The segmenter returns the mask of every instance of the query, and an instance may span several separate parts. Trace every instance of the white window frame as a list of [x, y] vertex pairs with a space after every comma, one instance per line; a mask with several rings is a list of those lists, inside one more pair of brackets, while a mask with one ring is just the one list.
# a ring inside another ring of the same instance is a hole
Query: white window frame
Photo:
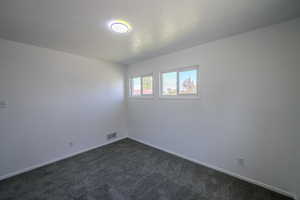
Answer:
[[[198, 65], [194, 65], [192, 66], [182, 67], [180, 68], [172, 69], [165, 71], [159, 72], [160, 76], [159, 78], [160, 82], [159, 87], [160, 85], [159, 93], [159, 98], [176, 99], [180, 98], [179, 99], [183, 98], [192, 99], [199, 98], [200, 90], [199, 91], [200, 81], [200, 72], [199, 67]], [[197, 75], [196, 85], [197, 87], [196, 94], [180, 94], [179, 91], [179, 73], [181, 72], [188, 71], [192, 71], [190, 70], [195, 70], [197, 71], [196, 75]], [[175, 72], [177, 73], [177, 77], [176, 84], [177, 94], [175, 95], [163, 95], [163, 74], [165, 73], [169, 73], [171, 72]]]
[[[152, 73], [148, 74], [134, 76], [131, 76], [129, 80], [129, 97], [132, 98], [146, 98], [144, 97], [149, 98], [154, 97], [154, 74]], [[146, 77], [150, 77], [148, 76], [152, 76], [152, 94], [143, 94], [143, 78]], [[133, 95], [132, 92], [133, 86], [133, 82], [132, 82], [134, 78], [140, 78], [141, 80], [141, 85], [140, 87], [141, 95]]]

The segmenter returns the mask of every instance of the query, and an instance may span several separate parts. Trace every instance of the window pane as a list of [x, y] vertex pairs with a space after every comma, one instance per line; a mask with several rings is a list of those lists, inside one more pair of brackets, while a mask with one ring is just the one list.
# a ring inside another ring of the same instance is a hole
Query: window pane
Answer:
[[133, 78], [132, 81], [132, 96], [137, 96], [141, 95], [141, 78], [139, 77], [135, 77], [137, 78]]
[[152, 82], [153, 84], [152, 77], [153, 76], [145, 76], [147, 77], [143, 77], [143, 94], [146, 95], [152, 95], [153, 91], [153, 87]]
[[197, 70], [191, 70], [189, 71], [185, 71], [179, 72], [179, 94], [197, 94]]
[[162, 87], [163, 85], [162, 91], [162, 95], [177, 95], [177, 72], [169, 72], [167, 73], [163, 73], [162, 76]]

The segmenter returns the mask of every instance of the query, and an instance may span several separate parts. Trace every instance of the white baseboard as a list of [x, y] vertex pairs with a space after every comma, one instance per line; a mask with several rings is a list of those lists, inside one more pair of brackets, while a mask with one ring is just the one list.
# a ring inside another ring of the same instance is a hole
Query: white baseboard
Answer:
[[53, 159], [49, 161], [44, 162], [39, 164], [28, 167], [14, 172], [9, 173], [5, 175], [0, 176], [0, 181], [17, 175], [33, 170], [37, 168], [39, 168], [49, 164], [51, 164], [58, 161], [63, 160], [70, 157], [86, 152], [100, 147], [108, 144], [116, 142], [123, 139], [127, 138], [127, 136], [124, 136], [111, 141], [107, 142], [103, 144], [98, 145], [87, 148], [73, 153]]
[[157, 146], [141, 140], [134, 137], [129, 136], [128, 138], [152, 147], [163, 151], [174, 155], [190, 161], [204, 166], [215, 170], [231, 176], [250, 183], [257, 185], [269, 190], [297, 200], [297, 198], [295, 194], [291, 194], [290, 192], [285, 191], [282, 189], [264, 183], [238, 174], [209, 164], [202, 162], [186, 156]]

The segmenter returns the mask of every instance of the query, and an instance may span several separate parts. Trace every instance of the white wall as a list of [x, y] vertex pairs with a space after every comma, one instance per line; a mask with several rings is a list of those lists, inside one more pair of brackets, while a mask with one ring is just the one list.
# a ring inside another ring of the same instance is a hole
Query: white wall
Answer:
[[[299, 89], [300, 82], [300, 77], [299, 79], [300, 73], [300, 64], [298, 61], [298, 70], [295, 74], [296, 78], [294, 79], [298, 81], [296, 83], [298, 86], [298, 92], [297, 102], [298, 102], [295, 107], [296, 112], [294, 113], [296, 114], [295, 117], [297, 121], [296, 124], [296, 126], [294, 134], [294, 146], [293, 144], [294, 149], [293, 151], [295, 155], [295, 162], [294, 169], [296, 181], [295, 186], [297, 193], [298, 200], [300, 200], [300, 171], [299, 173], [300, 165], [300, 149], [299, 151], [300, 145], [300, 108], [299, 104], [300, 100], [300, 87]], [[299, 44], [298, 50], [298, 54], [300, 57], [300, 46]]]
[[[300, 19], [295, 20], [209, 43], [135, 64], [128, 67], [128, 76], [155, 72], [155, 93], [158, 94], [158, 72], [169, 69], [198, 64], [200, 65], [200, 100], [163, 100], [158, 98], [143, 100], [128, 99], [129, 120], [129, 136], [196, 160], [269, 185], [277, 189], [293, 194], [300, 190], [296, 183], [299, 172], [295, 160], [295, 152], [299, 152], [300, 141], [299, 136], [299, 107], [299, 84], [300, 50]], [[235, 160], [242, 156], [245, 160], [245, 167], [240, 167]]]
[[[118, 131], [119, 137], [127, 136], [127, 131], [124, 113], [125, 106], [124, 99], [124, 68], [114, 64], [85, 58], [57, 51], [32, 46], [0, 39], [0, 100], [9, 102], [7, 108], [0, 109], [0, 178], [10, 174], [36, 165], [63, 157], [88, 148], [106, 143], [106, 134], [113, 131]], [[69, 147], [69, 142], [73, 142], [73, 147]]]

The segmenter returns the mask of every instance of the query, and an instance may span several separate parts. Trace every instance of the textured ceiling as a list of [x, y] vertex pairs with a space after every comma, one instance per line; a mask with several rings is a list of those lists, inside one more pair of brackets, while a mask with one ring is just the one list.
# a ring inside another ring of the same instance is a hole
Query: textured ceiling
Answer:
[[[53, 49], [60, 50], [88, 57], [99, 58], [110, 61], [125, 64], [129, 64], [153, 57], [193, 46], [247, 31], [298, 17], [300, 17], [300, 0], [294, 0], [178, 0], [0, 0], [0, 37], [7, 39]], [[109, 30], [107, 24], [112, 19], [124, 19], [131, 23], [133, 29], [130, 34], [121, 35], [113, 33]]]

